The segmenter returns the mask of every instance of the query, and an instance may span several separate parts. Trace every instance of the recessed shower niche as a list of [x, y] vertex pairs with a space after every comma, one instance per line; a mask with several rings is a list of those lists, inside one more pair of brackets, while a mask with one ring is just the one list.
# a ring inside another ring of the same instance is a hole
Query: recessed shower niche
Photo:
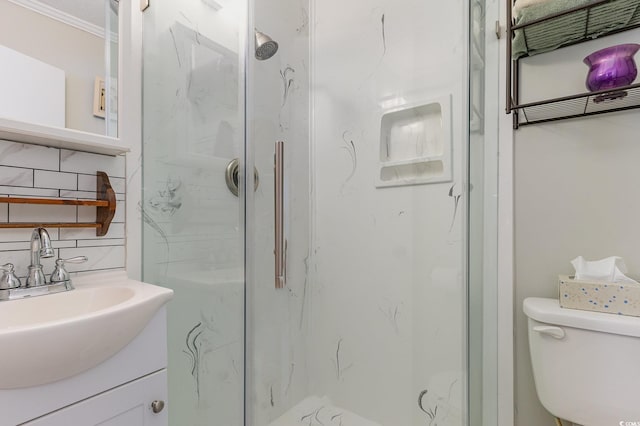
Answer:
[[380, 121], [380, 146], [379, 155], [380, 161], [378, 173], [376, 177], [376, 187], [382, 187], [423, 184], [449, 181], [452, 179], [451, 168], [451, 106], [450, 95], [438, 98], [410, 106], [406, 105], [383, 112]]

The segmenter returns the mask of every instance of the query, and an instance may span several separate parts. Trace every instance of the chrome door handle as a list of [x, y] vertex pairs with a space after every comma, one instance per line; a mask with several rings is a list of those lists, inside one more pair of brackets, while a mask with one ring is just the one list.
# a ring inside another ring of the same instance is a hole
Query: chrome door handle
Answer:
[[275, 145], [274, 172], [274, 189], [275, 195], [274, 197], [275, 225], [275, 289], [282, 289], [286, 284], [286, 246], [284, 224], [284, 141], [277, 141]]

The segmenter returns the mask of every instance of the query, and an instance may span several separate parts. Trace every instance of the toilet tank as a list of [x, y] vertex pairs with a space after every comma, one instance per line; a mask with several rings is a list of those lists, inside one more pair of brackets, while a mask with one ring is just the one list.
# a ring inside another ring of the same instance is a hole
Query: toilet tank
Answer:
[[554, 416], [585, 426], [598, 426], [640, 423], [640, 318], [634, 317], [561, 308], [557, 299], [527, 298], [523, 304], [524, 313], [528, 316], [528, 330], [531, 361], [537, 394], [543, 406]]

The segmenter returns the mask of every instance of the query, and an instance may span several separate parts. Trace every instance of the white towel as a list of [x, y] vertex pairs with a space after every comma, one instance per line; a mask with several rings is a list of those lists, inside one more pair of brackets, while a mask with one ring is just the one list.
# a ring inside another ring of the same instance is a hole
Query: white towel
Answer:
[[544, 3], [549, 2], [555, 0], [517, 0], [514, 5], [513, 8], [512, 14], [513, 18], [517, 18], [519, 15], [520, 11], [524, 8], [532, 5]]
[[337, 407], [326, 397], [320, 398], [316, 396], [312, 396], [305, 399], [289, 410], [277, 419], [271, 422], [269, 426], [319, 426], [323, 425], [328, 426], [381, 426], [380, 424], [372, 422], [346, 410]]

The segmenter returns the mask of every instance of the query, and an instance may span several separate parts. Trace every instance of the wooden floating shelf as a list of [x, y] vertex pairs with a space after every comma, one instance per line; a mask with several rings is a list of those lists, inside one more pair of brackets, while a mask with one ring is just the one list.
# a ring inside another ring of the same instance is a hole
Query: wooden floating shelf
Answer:
[[49, 227], [56, 228], [100, 228], [103, 226], [98, 223], [39, 223], [24, 223], [21, 222], [17, 223], [0, 223], [0, 229], [15, 228], [36, 228], [41, 227], [45, 228]]
[[102, 200], [88, 200], [66, 199], [29, 198], [9, 197], [0, 197], [0, 203], [23, 204], [55, 205], [64, 205], [87, 206], [97, 206], [104, 207], [109, 205], [108, 201]]
[[69, 228], [96, 228], [96, 236], [102, 236], [106, 235], [116, 210], [116, 200], [115, 193], [111, 185], [107, 174], [99, 171], [96, 173], [97, 179], [97, 200], [82, 200], [50, 198], [0, 197], [0, 203], [17, 204], [50, 205], [93, 206], [97, 207], [96, 212], [96, 222], [85, 223], [71, 222], [66, 223], [56, 222], [49, 223], [37, 222], [0, 223], [0, 229], [13, 228], [34, 228], [38, 227]]

